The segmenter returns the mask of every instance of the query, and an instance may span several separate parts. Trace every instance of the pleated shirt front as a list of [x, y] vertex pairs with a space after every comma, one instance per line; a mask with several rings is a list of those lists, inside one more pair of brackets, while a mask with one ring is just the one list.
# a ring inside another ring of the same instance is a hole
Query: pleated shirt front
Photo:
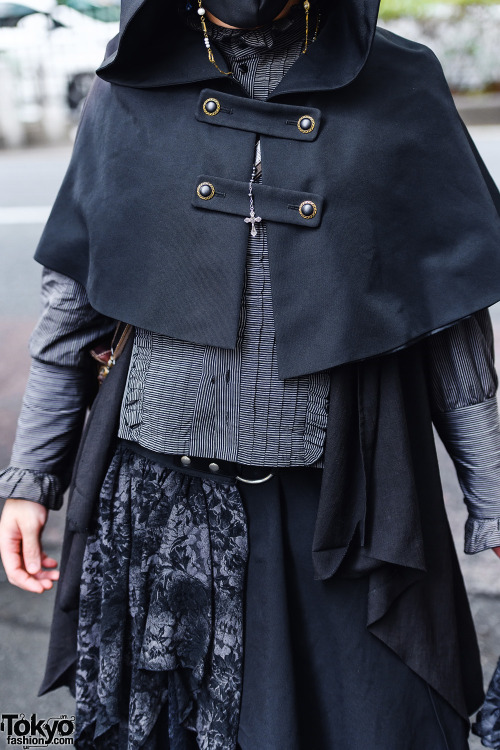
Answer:
[[[264, 220], [256, 225], [257, 235], [249, 237], [236, 349], [224, 349], [182, 341], [141, 329], [137, 329], [129, 377], [121, 415], [120, 436], [157, 452], [204, 456], [263, 466], [321, 465], [328, 411], [329, 373], [324, 371], [301, 377], [279, 380], [278, 372], [266, 224]], [[301, 53], [305, 36], [304, 11], [298, 8], [290, 17], [262, 29], [240, 32], [209, 25], [209, 36], [223, 53], [233, 74], [251, 97], [264, 101]], [[255, 164], [260, 164], [260, 149], [256, 148]], [[253, 165], [249, 165], [248, 181]], [[196, 17], [192, 23], [200, 25]]]

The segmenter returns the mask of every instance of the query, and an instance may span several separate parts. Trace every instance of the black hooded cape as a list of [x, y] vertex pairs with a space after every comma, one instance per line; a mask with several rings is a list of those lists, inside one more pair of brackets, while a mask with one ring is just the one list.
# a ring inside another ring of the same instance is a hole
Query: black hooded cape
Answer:
[[[239, 85], [210, 65], [201, 35], [185, 26], [172, 0], [124, 0], [120, 34], [111, 42], [84, 110], [71, 163], [36, 252], [36, 260], [83, 283], [94, 308], [106, 315], [183, 340], [226, 348], [235, 347], [247, 249], [248, 183], [252, 168], [256, 134], [261, 134], [263, 183], [254, 187], [256, 213], [267, 221], [279, 374], [284, 379], [393, 351], [500, 299], [500, 195], [463, 127], [437, 59], [427, 48], [376, 28], [378, 0], [338, 0], [332, 3], [316, 42], [302, 55], [265, 102], [250, 99]], [[214, 186], [214, 196], [207, 200], [197, 195], [197, 186], [205, 180]], [[303, 218], [298, 209], [303, 200], [317, 204], [313, 218]], [[304, 115], [314, 118], [314, 130], [303, 134], [297, 125]], [[203, 110], [206, 99], [216, 98], [221, 109], [214, 115]], [[226, 70], [225, 60], [215, 53], [219, 66]]]
[[[35, 255], [38, 261], [85, 284], [92, 305], [104, 314], [184, 340], [224, 347], [235, 346], [248, 236], [248, 187], [257, 133], [262, 142], [263, 184], [254, 186], [256, 212], [267, 222], [279, 370], [282, 379], [331, 368], [330, 404], [322, 487], [312, 554], [317, 577], [370, 575], [367, 627], [466, 718], [482, 701], [481, 671], [473, 624], [445, 512], [433, 436], [425, 367], [425, 336], [500, 300], [500, 195], [459, 118], [438, 61], [427, 48], [376, 28], [379, 0], [335, 0], [316, 42], [302, 55], [265, 102], [250, 100], [238, 85], [209, 64], [202, 38], [178, 20], [175, 2], [123, 0], [121, 32], [111, 43], [86, 104], [70, 166]], [[74, 669], [79, 573], [87, 525], [98, 490], [95, 456], [108, 455], [110, 437], [97, 427], [80, 454], [75, 469], [46, 675], [40, 693], [71, 682]], [[120, 379], [112, 370], [99, 399], [114, 390], [114, 411], [105, 424], [116, 423], [125, 373], [123, 360]], [[316, 203], [316, 215], [304, 219], [298, 209], [303, 200]], [[202, 181], [213, 184], [213, 197], [203, 201], [196, 191]], [[314, 120], [314, 128], [305, 134], [296, 126], [305, 115]], [[212, 97], [221, 105], [216, 114], [207, 114], [202, 104]], [[214, 49], [220, 68], [226, 64]]]

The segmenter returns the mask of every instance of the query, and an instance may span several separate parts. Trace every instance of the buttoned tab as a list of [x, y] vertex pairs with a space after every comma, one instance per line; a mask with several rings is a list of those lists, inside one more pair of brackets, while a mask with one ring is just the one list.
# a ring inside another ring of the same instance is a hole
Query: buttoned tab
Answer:
[[210, 116], [214, 116], [218, 114], [221, 108], [220, 103], [216, 98], [211, 97], [206, 99], [203, 103], [203, 111], [206, 115]]
[[[256, 182], [253, 186], [253, 194], [256, 214], [264, 220], [297, 225], [312, 228], [320, 225], [324, 201], [322, 196], [317, 194], [283, 189], [261, 184]], [[198, 208], [237, 215], [245, 218], [249, 216], [248, 182], [243, 182], [205, 175], [200, 175], [196, 182], [192, 204]], [[213, 189], [213, 196], [209, 201], [201, 194], [199, 189], [201, 185], [210, 185]]]
[[215, 188], [211, 183], [207, 182], [203, 182], [198, 185], [197, 190], [197, 194], [200, 199], [204, 200], [208, 200], [212, 199], [215, 193]]
[[317, 207], [315, 203], [310, 200], [306, 200], [301, 203], [298, 209], [300, 214], [303, 218], [308, 220], [314, 218], [317, 212]]
[[314, 118], [310, 116], [306, 116], [300, 118], [297, 124], [297, 126], [301, 133], [306, 134], [312, 132], [315, 128], [316, 124]]
[[312, 141], [316, 139], [320, 130], [321, 118], [321, 112], [318, 108], [301, 107], [272, 102], [261, 101], [245, 97], [238, 96], [208, 89], [203, 89], [200, 94], [196, 110], [196, 119], [207, 124], [248, 131], [279, 138], [291, 139], [305, 141]]

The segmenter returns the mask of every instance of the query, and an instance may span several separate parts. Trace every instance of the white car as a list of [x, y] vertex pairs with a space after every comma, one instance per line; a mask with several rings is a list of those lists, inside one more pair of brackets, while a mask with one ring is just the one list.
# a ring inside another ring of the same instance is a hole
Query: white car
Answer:
[[66, 134], [91, 84], [95, 70], [103, 59], [106, 44], [118, 31], [119, 5], [83, 0], [71, 0], [75, 6], [53, 4], [53, 0], [29, 0], [19, 3], [0, 1], [0, 140], [6, 145], [20, 145], [28, 140], [58, 140]]

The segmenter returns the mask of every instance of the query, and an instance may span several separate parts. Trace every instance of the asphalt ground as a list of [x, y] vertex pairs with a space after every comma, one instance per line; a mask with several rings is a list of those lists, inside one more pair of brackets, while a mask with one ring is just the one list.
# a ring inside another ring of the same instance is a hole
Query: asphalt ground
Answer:
[[[29, 365], [27, 342], [39, 311], [40, 268], [31, 259], [50, 205], [54, 199], [70, 156], [69, 147], [56, 147], [0, 152], [0, 353], [0, 466], [7, 466]], [[55, 589], [40, 596], [19, 589], [8, 583], [0, 564], [0, 714], [36, 713], [40, 719], [74, 714], [74, 703], [67, 689], [63, 688], [40, 698], [36, 696], [43, 674]], [[466, 518], [465, 508], [452, 463], [436, 437], [446, 503], [479, 637], [486, 685], [500, 653], [500, 562], [490, 550], [472, 557], [463, 554], [463, 528]], [[471, 127], [471, 132], [494, 178], [500, 183], [500, 126]], [[44, 533], [44, 545], [48, 554], [59, 559], [65, 511], [51, 512]], [[497, 351], [500, 351], [500, 304], [490, 308], [495, 327]], [[0, 731], [0, 748], [6, 748], [4, 734]], [[474, 737], [470, 747], [475, 750], [481, 746]]]

